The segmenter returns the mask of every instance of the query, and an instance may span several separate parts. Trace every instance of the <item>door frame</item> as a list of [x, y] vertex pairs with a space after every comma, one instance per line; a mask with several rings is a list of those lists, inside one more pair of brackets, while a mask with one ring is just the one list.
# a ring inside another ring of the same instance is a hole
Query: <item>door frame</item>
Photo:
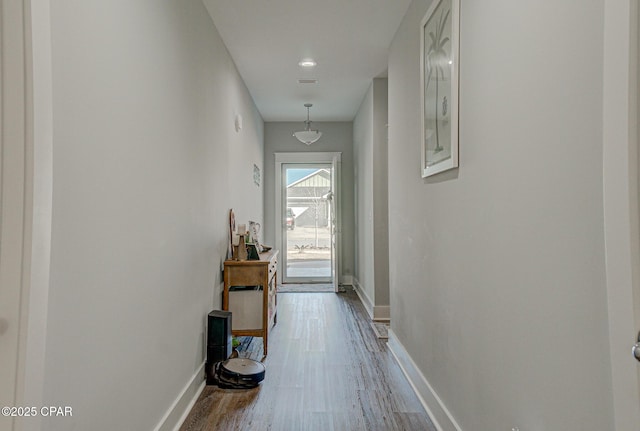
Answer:
[[[0, 405], [5, 406], [18, 406], [18, 389], [22, 379], [19, 372], [20, 352], [20, 339], [25, 330], [22, 321], [21, 298], [25, 288], [24, 271], [28, 235], [25, 231], [28, 214], [28, 147], [26, 106], [27, 102], [27, 83], [25, 63], [27, 52], [25, 37], [25, 29], [24, 2], [0, 0], [0, 204], [0, 362], [7, 365], [0, 367], [0, 386], [3, 390], [0, 394]], [[0, 428], [16, 429], [16, 419], [2, 415], [0, 419]]]
[[[289, 232], [286, 228], [282, 228], [281, 233], [280, 247], [283, 251], [280, 261], [282, 262], [283, 268], [280, 279], [282, 283], [315, 283], [322, 284], [333, 283], [334, 275], [332, 272], [334, 259], [332, 246], [330, 249], [330, 266], [328, 275], [320, 277], [296, 277], [288, 276], [286, 272], [286, 267], [288, 263], [287, 249]], [[281, 181], [283, 176], [287, 169], [327, 169], [332, 170], [332, 165], [321, 162], [315, 162], [311, 163], [281, 163]], [[287, 188], [283, 182], [280, 189], [282, 199], [280, 210], [285, 212], [288, 204]], [[334, 232], [331, 232], [331, 243], [333, 240]], [[335, 175], [332, 171], [331, 176]]]
[[638, 56], [638, 9], [637, 0], [606, 0], [604, 10], [603, 128], [603, 193], [606, 281], [609, 327], [609, 342], [613, 400], [614, 428], [620, 430], [635, 429], [640, 421], [640, 365], [631, 355], [631, 349], [637, 338], [640, 327], [640, 282], [639, 278], [640, 254], [638, 176]]
[[[325, 164], [336, 165], [339, 170], [340, 166], [342, 152], [275, 152], [275, 224], [274, 229], [275, 235], [276, 247], [283, 247], [283, 230], [287, 228], [284, 225], [283, 211], [282, 174], [283, 165], [292, 163], [309, 164], [320, 163]], [[336, 247], [336, 252], [335, 261], [338, 268], [342, 254], [341, 250], [342, 246], [341, 235], [341, 205], [338, 207], [335, 233]], [[337, 180], [337, 188], [334, 199], [340, 204], [340, 172], [335, 172], [334, 175]], [[278, 259], [278, 272], [284, 276], [283, 259]], [[333, 278], [332, 282], [335, 287], [339, 285], [340, 273], [336, 272]], [[287, 253], [285, 248], [282, 252]]]
[[[0, 183], [3, 205], [0, 209], [5, 225], [1, 227], [5, 249], [0, 257], [0, 264], [12, 283], [3, 286], [4, 292], [19, 299], [19, 308], [9, 323], [18, 332], [18, 347], [15, 358], [13, 406], [43, 406], [44, 384], [52, 222], [53, 142], [51, 34], [50, 0], [22, 0], [18, 1], [0, 0], [0, 17], [2, 33], [2, 64], [0, 100], [5, 111], [1, 113], [4, 124], [11, 124], [14, 130], [10, 131], [3, 127], [2, 147], [3, 179]], [[11, 424], [11, 429], [17, 431], [33, 431], [41, 429], [41, 416], [24, 418], [18, 417]], [[10, 247], [4, 242], [9, 232], [12, 237]], [[11, 162], [11, 170], [5, 169]]]

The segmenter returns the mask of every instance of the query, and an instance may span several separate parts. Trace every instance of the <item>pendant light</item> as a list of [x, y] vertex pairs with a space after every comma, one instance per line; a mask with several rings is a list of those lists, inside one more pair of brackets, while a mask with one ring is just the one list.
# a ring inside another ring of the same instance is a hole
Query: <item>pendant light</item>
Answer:
[[317, 141], [322, 135], [321, 131], [311, 129], [311, 122], [309, 119], [309, 108], [313, 106], [312, 104], [308, 103], [303, 105], [307, 108], [307, 120], [303, 123], [305, 123], [305, 130], [296, 132], [292, 135], [295, 137], [301, 142], [309, 145]]

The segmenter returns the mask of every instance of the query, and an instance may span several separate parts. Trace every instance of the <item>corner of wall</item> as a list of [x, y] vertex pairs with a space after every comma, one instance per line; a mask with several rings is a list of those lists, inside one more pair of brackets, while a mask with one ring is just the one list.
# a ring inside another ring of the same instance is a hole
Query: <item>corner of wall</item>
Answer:
[[438, 431], [461, 431], [460, 427], [451, 413], [427, 380], [404, 347], [400, 342], [392, 329], [389, 329], [389, 336], [388, 347], [424, 408]]
[[194, 405], [205, 386], [204, 373], [205, 363], [203, 362], [197, 369], [189, 381], [180, 393], [166, 412], [158, 424], [153, 431], [178, 431], [184, 421]]
[[365, 309], [370, 318], [374, 320], [374, 310], [373, 303], [366, 293], [366, 291], [360, 283], [357, 277], [353, 276], [353, 285], [354, 289]]
[[390, 321], [390, 307], [389, 305], [386, 305], [382, 306], [374, 306], [373, 311], [373, 320], [378, 321]]

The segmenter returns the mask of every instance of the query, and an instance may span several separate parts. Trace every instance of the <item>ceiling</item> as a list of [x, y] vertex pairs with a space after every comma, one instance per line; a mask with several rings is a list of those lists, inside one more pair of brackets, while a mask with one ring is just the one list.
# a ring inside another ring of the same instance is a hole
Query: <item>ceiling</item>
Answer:
[[[203, 1], [265, 121], [304, 121], [306, 117], [305, 103], [313, 103], [309, 116], [315, 121], [352, 121], [373, 78], [386, 76], [388, 48], [411, 0], [203, 0]], [[297, 64], [302, 60], [310, 57], [318, 63], [309, 71]], [[318, 79], [318, 84], [299, 84], [297, 79]]]

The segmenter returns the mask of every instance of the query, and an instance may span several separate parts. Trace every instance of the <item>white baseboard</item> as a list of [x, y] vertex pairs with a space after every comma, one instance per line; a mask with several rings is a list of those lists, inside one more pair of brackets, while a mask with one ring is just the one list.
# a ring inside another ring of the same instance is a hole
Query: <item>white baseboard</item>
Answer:
[[344, 285], [353, 285], [353, 276], [351, 275], [342, 275], [341, 277], [342, 281], [341, 284]]
[[360, 284], [359, 280], [354, 276], [353, 279], [353, 284], [354, 290], [359, 298], [365, 309], [370, 318], [372, 319], [374, 318], [373, 305], [370, 299]]
[[373, 305], [373, 302], [364, 289], [357, 278], [354, 276], [352, 279], [354, 289], [368, 314], [371, 319], [375, 321], [390, 321], [390, 305], [381, 306], [377, 306]]
[[190, 411], [205, 387], [204, 372], [205, 363], [203, 362], [196, 371], [155, 428], [154, 431], [178, 431]]
[[402, 370], [429, 416], [438, 431], [461, 431], [461, 429], [450, 412], [419, 369], [411, 357], [395, 335], [393, 331], [389, 328], [389, 334], [388, 347]]

